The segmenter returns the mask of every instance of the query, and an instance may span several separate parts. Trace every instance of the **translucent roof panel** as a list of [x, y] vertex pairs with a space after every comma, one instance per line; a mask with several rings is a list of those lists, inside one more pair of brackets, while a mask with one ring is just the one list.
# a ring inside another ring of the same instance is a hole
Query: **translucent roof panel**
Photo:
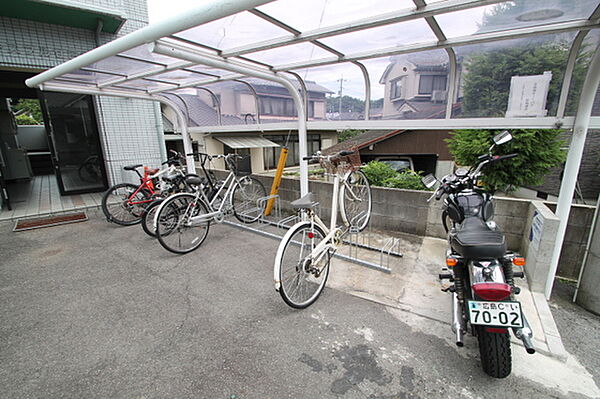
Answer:
[[332, 25], [350, 22], [360, 18], [366, 18], [405, 8], [409, 9], [415, 8], [415, 4], [410, 0], [372, 0], [368, 1], [360, 0], [281, 0], [258, 7], [259, 10], [275, 18], [300, 31], [306, 31]]
[[[593, 49], [597, 48], [600, 44], [600, 31], [596, 30], [591, 30], [586, 36], [580, 48], [574, 70], [565, 111], [565, 116], [575, 116], [579, 105], [579, 97], [581, 93], [582, 84], [588, 69]], [[592, 110], [592, 116], [600, 116], [600, 100], [597, 93]]]
[[439, 15], [435, 17], [446, 37], [451, 38], [480, 33], [542, 25], [580, 19], [588, 19], [598, 4], [597, 0], [520, 0], [507, 2]]
[[173, 36], [203, 44], [206, 46], [222, 50], [257, 42], [281, 36], [290, 35], [290, 33], [246, 11], [241, 13], [224, 18], [177, 33]]
[[245, 57], [254, 60], [271, 65], [277, 66], [278, 65], [302, 61], [311, 60], [332, 56], [332, 53], [317, 46], [306, 42], [297, 44], [246, 54]]
[[[547, 35], [456, 48], [460, 60], [461, 82], [459, 94], [459, 99], [462, 103], [460, 117], [503, 117], [507, 115], [512, 78], [517, 76], [524, 77], [535, 75], [541, 75], [547, 72], [551, 74], [545, 110], [533, 115], [520, 115], [524, 116], [552, 116], [556, 115], [564, 74], [566, 68], [570, 46], [576, 33], [571, 32], [558, 35]], [[538, 83], [536, 90], [544, 87], [543, 83]], [[516, 92], [512, 95], [519, 96], [521, 92]], [[543, 98], [537, 98], [541, 105]]]
[[[365, 87], [363, 74], [358, 66], [350, 63], [332, 65], [327, 67], [309, 68], [294, 71], [305, 81], [309, 94], [309, 120], [364, 120], [364, 111]], [[340, 91], [342, 95], [342, 100], [340, 103]]]
[[401, 45], [406, 45], [436, 40], [436, 38], [431, 29], [423, 19], [419, 19], [390, 25], [383, 26], [366, 30], [348, 33], [321, 39], [321, 42], [345, 54], [353, 53], [362, 51]]
[[365, 62], [371, 76], [372, 88], [372, 99], [370, 119], [440, 119], [445, 117], [449, 83], [449, 61], [448, 54], [443, 50], [433, 50], [431, 51], [400, 55], [370, 60]]

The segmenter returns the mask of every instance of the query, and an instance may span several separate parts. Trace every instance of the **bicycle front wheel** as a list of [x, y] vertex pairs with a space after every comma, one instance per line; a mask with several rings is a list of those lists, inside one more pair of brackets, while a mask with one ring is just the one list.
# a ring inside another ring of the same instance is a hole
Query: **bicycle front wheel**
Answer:
[[280, 280], [279, 292], [286, 304], [294, 308], [303, 309], [314, 303], [322, 292], [328, 277], [330, 262], [333, 251], [327, 247], [319, 253], [313, 253], [314, 249], [326, 236], [320, 227], [309, 222], [294, 225], [281, 242], [278, 250], [275, 267], [279, 269], [276, 276]]
[[209, 229], [210, 221], [206, 219], [199, 221], [192, 221], [194, 217], [205, 215], [209, 212], [203, 201], [197, 199], [194, 194], [185, 194], [178, 194], [167, 199], [160, 207], [156, 215], [156, 229], [155, 233], [160, 243], [164, 248], [173, 253], [182, 254], [188, 253], [198, 248], [203, 242], [207, 236]]
[[246, 176], [240, 179], [239, 182], [234, 189], [231, 200], [235, 217], [240, 221], [244, 223], [252, 223], [258, 220], [264, 212], [265, 202], [263, 201], [259, 204], [258, 199], [266, 197], [266, 191], [262, 183], [253, 177]]
[[121, 225], [132, 225], [140, 222], [145, 206], [149, 204], [150, 198], [148, 194], [145, 190], [140, 190], [134, 195], [139, 186], [128, 183], [122, 183], [113, 186], [105, 192], [102, 198], [101, 205], [102, 210], [108, 220]]
[[152, 237], [156, 237], [154, 222], [155, 216], [163, 199], [159, 199], [152, 202], [146, 207], [143, 213], [141, 223], [142, 228], [146, 234]]
[[367, 226], [370, 219], [372, 203], [370, 186], [366, 176], [361, 170], [356, 170], [347, 173], [343, 182], [340, 188], [340, 213], [345, 224], [350, 228], [358, 232], [363, 231]]

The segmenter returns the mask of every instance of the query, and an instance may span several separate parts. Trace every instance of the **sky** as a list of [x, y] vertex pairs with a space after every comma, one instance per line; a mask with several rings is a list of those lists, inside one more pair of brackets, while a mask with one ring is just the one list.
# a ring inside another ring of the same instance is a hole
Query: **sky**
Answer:
[[[302, 32], [359, 18], [364, 18], [403, 8], [415, 8], [412, 0], [279, 0], [257, 8]], [[289, 33], [249, 13], [243, 13], [213, 22], [186, 32], [181, 36], [218, 48], [228, 49], [276, 37], [285, 36]], [[364, 31], [322, 39], [322, 42], [346, 54], [399, 45], [435, 41], [435, 37], [424, 20], [420, 19], [371, 29], [367, 35]], [[315, 81], [338, 95], [341, 82], [343, 86], [343, 94], [364, 99], [364, 86], [362, 73], [357, 66], [350, 64], [339, 64], [330, 66], [297, 71], [304, 79]], [[271, 65], [280, 65], [308, 59], [313, 60], [331, 56], [331, 53], [309, 43], [302, 43], [289, 48], [282, 48], [249, 54], [247, 56]], [[476, 32], [482, 20], [484, 12], [494, 6], [485, 6], [449, 14], [440, 15], [435, 18], [448, 38], [463, 36]], [[184, 13], [198, 6], [202, 0], [147, 0], [150, 24]], [[369, 71], [372, 90], [371, 99], [383, 97], [383, 87], [378, 81], [391, 60], [387, 57], [363, 61]], [[593, 0], [579, 0], [587, 3]]]

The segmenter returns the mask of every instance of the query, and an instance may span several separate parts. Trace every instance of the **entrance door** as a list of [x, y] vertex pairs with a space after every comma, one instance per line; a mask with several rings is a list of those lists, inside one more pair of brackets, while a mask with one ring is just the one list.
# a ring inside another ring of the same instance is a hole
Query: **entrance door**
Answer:
[[101, 148], [97, 123], [94, 110], [92, 97], [88, 95], [47, 92], [40, 92], [40, 99], [49, 140], [53, 164], [61, 195], [104, 191], [107, 187], [107, 179], [105, 166]]

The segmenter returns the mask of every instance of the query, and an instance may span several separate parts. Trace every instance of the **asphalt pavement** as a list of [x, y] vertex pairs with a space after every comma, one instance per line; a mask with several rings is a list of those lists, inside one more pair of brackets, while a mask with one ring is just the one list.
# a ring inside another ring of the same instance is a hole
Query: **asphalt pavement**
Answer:
[[[570, 383], [554, 378], [543, 379], [539, 374], [547, 373], [550, 377], [557, 362], [537, 354], [527, 359], [522, 348], [514, 348], [515, 373], [505, 380], [495, 380], [482, 373], [476, 343], [471, 337], [464, 349], [455, 348], [447, 324], [360, 298], [337, 289], [327, 288], [315, 304], [301, 312], [288, 307], [273, 289], [272, 268], [278, 241], [225, 225], [213, 225], [204, 244], [192, 254], [177, 255], [167, 252], [153, 239], [145, 235], [140, 226], [122, 227], [107, 223], [92, 210], [90, 221], [17, 233], [12, 233], [12, 223], [0, 223], [0, 397], [11, 398], [346, 398], [392, 399], [441, 398], [588, 398], [599, 393], [588, 370], [599, 371], [591, 362], [570, 359], [574, 375], [582, 375], [584, 383]], [[589, 339], [572, 330], [570, 340]]]

